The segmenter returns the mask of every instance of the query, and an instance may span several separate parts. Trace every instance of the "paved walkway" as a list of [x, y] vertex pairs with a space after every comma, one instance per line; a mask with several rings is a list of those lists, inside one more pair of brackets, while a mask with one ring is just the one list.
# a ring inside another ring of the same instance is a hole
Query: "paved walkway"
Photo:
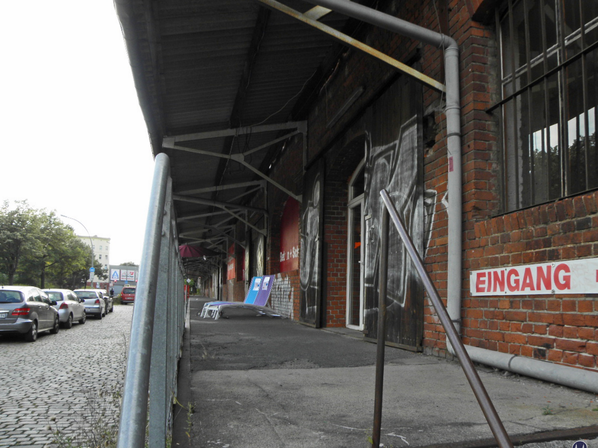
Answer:
[[[367, 447], [372, 432], [376, 346], [361, 340], [358, 333], [345, 330], [316, 330], [288, 320], [256, 317], [244, 310], [229, 313], [231, 318], [215, 321], [197, 316], [206, 299], [192, 297], [189, 329], [182, 361], [179, 399], [183, 404], [192, 403], [195, 411], [192, 415], [179, 408], [175, 421], [174, 446], [240, 448]], [[388, 347], [386, 355], [382, 440], [385, 447], [488, 447], [496, 445], [488, 426], [458, 363]], [[577, 439], [585, 439], [590, 448], [598, 448], [598, 403], [595, 395], [480, 366], [479, 373], [507, 431], [516, 444], [528, 442], [527, 448], [571, 448]]]

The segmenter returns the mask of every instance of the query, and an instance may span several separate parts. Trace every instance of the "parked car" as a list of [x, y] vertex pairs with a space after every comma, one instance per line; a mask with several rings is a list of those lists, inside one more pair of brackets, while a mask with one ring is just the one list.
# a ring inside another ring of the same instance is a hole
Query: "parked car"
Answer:
[[124, 304], [129, 303], [133, 303], [135, 299], [136, 290], [136, 286], [124, 286], [121, 292], [121, 302]]
[[35, 287], [25, 286], [0, 286], [0, 334], [21, 334], [26, 341], [33, 342], [37, 340], [39, 332], [49, 331], [53, 334], [58, 333], [60, 328], [58, 311], [52, 306], [57, 303], [51, 300], [43, 291]]
[[73, 291], [80, 299], [84, 299], [84, 303], [86, 314], [89, 316], [94, 316], [99, 319], [102, 319], [106, 314], [106, 303], [100, 290], [88, 289], [77, 289]]
[[[109, 293], [102, 289], [90, 289], [97, 292], [102, 300], [104, 301], [105, 305], [105, 315], [109, 314], [108, 313], [113, 311], [113, 299], [109, 294]], [[88, 291], [90, 290], [89, 288]]]
[[60, 324], [64, 328], [70, 329], [75, 321], [83, 325], [86, 321], [86, 314], [84, 302], [84, 299], [79, 298], [72, 290], [64, 289], [44, 289], [43, 291], [49, 296], [50, 300], [56, 301], [56, 305], [52, 305], [58, 310]]
[[97, 289], [96, 290], [100, 295], [104, 301], [105, 303], [106, 314], [110, 312], [113, 312], [114, 308], [113, 299], [106, 291]]

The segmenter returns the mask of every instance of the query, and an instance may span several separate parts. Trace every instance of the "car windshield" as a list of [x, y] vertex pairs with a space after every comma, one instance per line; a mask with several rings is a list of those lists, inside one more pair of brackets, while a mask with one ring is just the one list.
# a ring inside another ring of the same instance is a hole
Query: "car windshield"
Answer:
[[61, 294], [58, 292], [48, 292], [47, 290], [46, 294], [49, 296], [50, 300], [60, 301], [64, 300], [62, 298], [62, 294]]
[[23, 297], [21, 293], [18, 291], [8, 291], [2, 290], [4, 291], [0, 291], [0, 303], [18, 303], [23, 301]]
[[78, 291], [74, 293], [80, 298], [86, 299], [93, 298], [97, 298], [97, 296], [95, 292], [82, 291]]
[[133, 288], [124, 288], [122, 292], [124, 294], [135, 294], [135, 289]]

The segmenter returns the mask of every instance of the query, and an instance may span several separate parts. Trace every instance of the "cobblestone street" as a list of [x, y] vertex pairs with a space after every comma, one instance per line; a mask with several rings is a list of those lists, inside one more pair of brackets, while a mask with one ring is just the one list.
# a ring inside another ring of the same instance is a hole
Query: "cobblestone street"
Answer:
[[[115, 423], [116, 409], [101, 410], [96, 408], [117, 401], [114, 396], [102, 397], [102, 392], [112, 394], [124, 378], [125, 362], [128, 345], [133, 306], [115, 306], [114, 312], [99, 320], [89, 318], [84, 325], [76, 324], [70, 329], [61, 329], [57, 335], [41, 334], [35, 343], [27, 343], [15, 336], [0, 336], [0, 371], [2, 375], [0, 402], [0, 448], [26, 447], [31, 448], [53, 447], [54, 431], [59, 428], [61, 434], [68, 436], [90, 424], [96, 415], [105, 415]], [[112, 422], [102, 422], [104, 426]]]

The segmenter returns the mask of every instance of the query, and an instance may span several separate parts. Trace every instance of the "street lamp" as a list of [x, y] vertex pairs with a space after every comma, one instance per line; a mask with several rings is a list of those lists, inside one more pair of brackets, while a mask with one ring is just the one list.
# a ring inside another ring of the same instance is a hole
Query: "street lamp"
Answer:
[[88, 234], [89, 240], [90, 240], [91, 254], [91, 259], [90, 278], [90, 287], [93, 288], [94, 266], [94, 251], [93, 242], [92, 240], [89, 232], [82, 222], [76, 219], [65, 215], [59, 215], [62, 217], [73, 220], [77, 222], [85, 229]]

